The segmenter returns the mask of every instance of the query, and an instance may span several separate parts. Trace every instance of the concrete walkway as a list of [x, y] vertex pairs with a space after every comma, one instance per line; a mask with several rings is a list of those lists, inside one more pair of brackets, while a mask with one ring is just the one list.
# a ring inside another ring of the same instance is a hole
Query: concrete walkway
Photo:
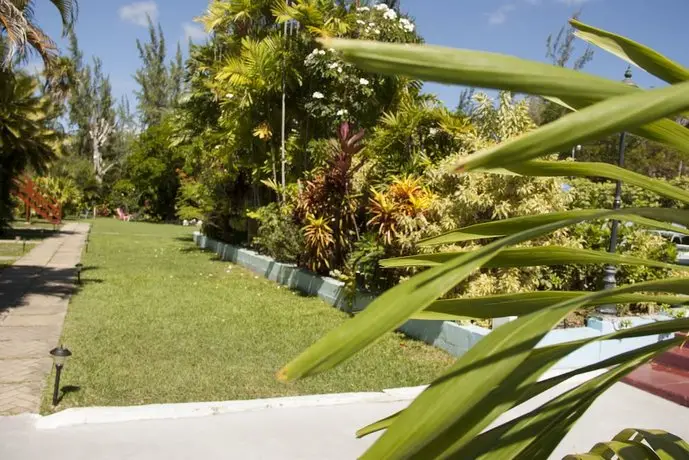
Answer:
[[0, 415], [16, 414], [28, 412], [38, 412], [43, 384], [52, 364], [48, 351], [58, 344], [69, 299], [74, 291], [74, 265], [80, 261], [81, 252], [87, 237], [89, 224], [71, 223], [64, 226], [58, 234], [45, 240], [11, 266], [0, 271]]
[[[36, 429], [37, 416], [0, 417], [0, 459], [9, 460], [40, 459], [63, 460], [120, 459], [143, 460], [252, 459], [321, 460], [354, 459], [361, 455], [375, 439], [375, 435], [358, 440], [353, 436], [356, 429], [404, 408], [409, 402], [362, 402], [342, 405], [317, 407], [274, 407], [269, 409], [202, 417], [80, 425], [48, 430]], [[610, 439], [624, 428], [655, 428], [669, 431], [689, 440], [689, 409], [619, 382], [600, 397], [566, 437], [551, 458], [560, 460], [566, 453], [586, 453], [596, 442]], [[501, 423], [534, 408], [571, 385], [566, 385], [532, 400], [501, 417]]]

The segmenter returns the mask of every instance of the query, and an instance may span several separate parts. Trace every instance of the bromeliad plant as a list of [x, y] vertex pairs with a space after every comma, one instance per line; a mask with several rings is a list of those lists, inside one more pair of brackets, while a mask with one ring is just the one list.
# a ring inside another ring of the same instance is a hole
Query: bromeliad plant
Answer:
[[[510, 247], [581, 222], [617, 219], [653, 228], [668, 228], [671, 222], [689, 225], [689, 211], [664, 208], [629, 208], [620, 210], [589, 209], [514, 218], [473, 225], [424, 242], [428, 245], [469, 241], [490, 241], [475, 251], [445, 255], [433, 261], [388, 260], [387, 265], [431, 265], [427, 269], [382, 294], [367, 309], [328, 334], [278, 372], [278, 379], [288, 381], [315, 375], [335, 367], [410, 319], [445, 319], [519, 316], [516, 320], [493, 331], [462, 356], [406, 409], [360, 430], [358, 436], [386, 430], [364, 455], [365, 459], [394, 458], [508, 458], [546, 459], [571, 427], [600, 394], [632, 370], [685, 339], [678, 337], [652, 344], [546, 380], [538, 380], [556, 361], [595, 341], [668, 334], [689, 329], [689, 320], [684, 318], [624, 329], [601, 336], [536, 349], [541, 339], [573, 310], [602, 304], [648, 301], [654, 293], [658, 302], [686, 303], [689, 292], [689, 278], [681, 277], [638, 283], [598, 292], [538, 292], [468, 299], [437, 300], [480, 268], [493, 265], [530, 266], [558, 259], [592, 260], [608, 263], [641, 263], [658, 266], [658, 262], [627, 259], [618, 255], [574, 249], [546, 248], [539, 254]], [[494, 88], [546, 96], [571, 108], [574, 112], [543, 127], [462, 158], [455, 168], [460, 173], [495, 171], [537, 176], [594, 176], [618, 179], [683, 203], [689, 203], [689, 193], [668, 184], [607, 164], [537, 160], [548, 154], [624, 130], [689, 152], [689, 130], [668, 118], [689, 109], [689, 70], [648, 48], [623, 37], [573, 21], [580, 37], [609, 51], [669, 82], [671, 86], [647, 91], [591, 75], [498, 54], [425, 46], [399, 45], [360, 41], [328, 40], [323, 45], [341, 51], [346, 59], [367, 71], [393, 74], [445, 83]], [[607, 371], [518, 418], [486, 431], [487, 427], [509, 409], [574, 376], [602, 368]]]

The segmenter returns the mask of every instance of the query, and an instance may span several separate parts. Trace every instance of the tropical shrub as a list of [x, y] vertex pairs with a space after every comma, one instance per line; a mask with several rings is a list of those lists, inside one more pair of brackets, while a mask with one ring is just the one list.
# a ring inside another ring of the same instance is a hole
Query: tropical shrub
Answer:
[[[386, 261], [387, 266], [424, 266], [429, 267], [381, 295], [362, 312], [331, 331], [279, 371], [278, 379], [288, 381], [309, 377], [336, 367], [409, 319], [445, 319], [519, 316], [516, 320], [497, 328], [467, 351], [445, 373], [430, 384], [408, 407], [358, 431], [359, 436], [385, 430], [361, 458], [548, 458], [574, 424], [603, 392], [632, 370], [666, 350], [685, 341], [683, 336], [660, 341], [567, 373], [539, 381], [544, 372], [561, 359], [584, 346], [600, 341], [668, 334], [689, 329], [689, 320], [682, 318], [623, 329], [601, 336], [536, 349], [545, 335], [572, 311], [605, 303], [626, 303], [652, 299], [661, 302], [686, 302], [689, 291], [689, 278], [672, 278], [632, 284], [595, 292], [537, 292], [505, 296], [442, 300], [443, 296], [481, 267], [529, 267], [534, 265], [588, 262], [639, 265], [686, 270], [663, 262], [573, 248], [522, 248], [514, 246], [582, 222], [618, 219], [656, 228], [669, 228], [668, 221], [689, 225], [689, 212], [672, 208], [626, 208], [620, 211], [601, 209], [547, 212], [470, 225], [426, 241], [424, 245], [488, 241], [474, 249], [454, 254], [423, 254]], [[689, 109], [689, 70], [629, 39], [571, 20], [580, 37], [613, 52], [670, 83], [667, 87], [648, 91], [571, 70], [497, 54], [441, 48], [326, 39], [323, 45], [343, 52], [346, 59], [369, 71], [396, 73], [448, 83], [505, 89], [555, 98], [575, 111], [535, 130], [462, 157], [452, 168], [466, 176], [480, 171], [509, 172], [531, 176], [596, 176], [626, 181], [670, 198], [689, 203], [689, 192], [600, 162], [592, 165], [539, 159], [572, 146], [622, 131], [630, 131], [686, 151], [689, 131], [667, 117]], [[502, 413], [577, 375], [599, 369], [605, 371], [513, 420], [488, 428]]]
[[471, 122], [467, 117], [451, 114], [440, 102], [429, 96], [417, 97], [407, 93], [402, 99], [398, 107], [393, 111], [387, 112], [382, 115], [368, 143], [369, 159], [373, 164], [370, 179], [374, 184], [389, 176], [409, 174], [416, 174], [464, 147], [463, 136], [469, 134], [472, 130]]
[[184, 159], [179, 149], [173, 148], [171, 140], [173, 133], [172, 118], [164, 119], [159, 125], [152, 126], [140, 135], [133, 147], [133, 151], [126, 159], [125, 169], [128, 178], [138, 194], [138, 205], [143, 206], [147, 201], [150, 206], [149, 214], [155, 219], [171, 221], [176, 219], [175, 202], [180, 185], [180, 181], [177, 170], [183, 167]]
[[343, 123], [337, 133], [338, 139], [330, 142], [330, 157], [324, 167], [316, 171], [314, 179], [306, 181], [297, 198], [295, 209], [296, 218], [305, 225], [304, 229], [307, 252], [307, 265], [315, 271], [322, 272], [329, 268], [342, 266], [351, 248], [351, 243], [358, 231], [356, 217], [358, 204], [357, 197], [353, 194], [352, 185], [353, 176], [363, 165], [363, 160], [357, 155], [363, 148], [361, 142], [364, 135], [364, 131], [352, 132], [348, 123]]
[[[252, 246], [280, 262], [291, 263], [299, 263], [304, 256], [305, 246], [304, 236], [302, 229], [296, 221], [292, 212], [289, 208], [276, 203], [272, 203], [247, 214], [249, 218], [257, 220], [259, 225], [257, 234], [252, 241]], [[317, 256], [311, 259], [318, 260]]]
[[125, 179], [121, 179], [113, 184], [107, 202], [107, 206], [112, 212], [119, 208], [123, 209], [125, 213], [129, 213], [131, 214], [138, 213], [142, 207], [142, 203], [140, 202], [141, 194], [131, 180]]
[[212, 208], [211, 199], [208, 195], [207, 190], [201, 183], [195, 180], [179, 169], [178, 173], [180, 180], [180, 187], [176, 199], [176, 210], [178, 218], [184, 220], [190, 220], [194, 219], [201, 220], [205, 220]]
[[368, 228], [377, 229], [379, 237], [385, 245], [392, 245], [398, 241], [403, 227], [409, 226], [408, 222], [418, 220], [417, 228], [423, 227], [427, 223], [425, 214], [430, 208], [434, 198], [430, 191], [421, 185], [420, 179], [408, 176], [400, 178], [394, 178], [391, 184], [383, 191], [373, 190], [373, 195], [369, 200], [368, 212], [371, 217], [367, 224]]
[[[570, 207], [574, 209], [594, 208], [611, 208], [615, 193], [615, 183], [608, 181], [603, 182], [577, 178], [567, 180], [567, 187], [568, 193], [571, 197], [571, 203]], [[686, 205], [677, 200], [660, 196], [636, 186], [625, 184], [622, 188], [621, 201], [623, 207], [670, 207], [685, 208]], [[681, 177], [667, 181], [672, 185], [689, 191], [689, 178]]]
[[71, 178], [46, 176], [47, 177], [39, 177], [34, 180], [37, 190], [42, 194], [54, 200], [60, 205], [62, 212], [62, 216], [77, 214], [83, 207], [84, 203], [84, 197], [82, 192], [74, 181]]

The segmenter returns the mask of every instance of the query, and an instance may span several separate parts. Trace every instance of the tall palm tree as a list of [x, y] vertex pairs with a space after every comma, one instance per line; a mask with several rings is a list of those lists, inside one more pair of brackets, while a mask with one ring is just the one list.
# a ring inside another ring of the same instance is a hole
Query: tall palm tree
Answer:
[[[5, 67], [10, 65], [15, 56], [24, 57], [28, 47], [38, 53], [46, 65], [50, 64], [57, 55], [57, 49], [54, 41], [35, 23], [35, 0], [0, 0], [0, 47], [3, 57], [1, 65]], [[78, 0], [49, 0], [57, 10], [60, 15], [65, 33], [73, 27], [78, 13]]]

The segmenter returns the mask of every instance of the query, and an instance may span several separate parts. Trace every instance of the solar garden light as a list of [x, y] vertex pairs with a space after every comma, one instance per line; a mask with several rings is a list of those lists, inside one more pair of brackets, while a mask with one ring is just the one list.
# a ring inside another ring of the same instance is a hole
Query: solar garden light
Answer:
[[78, 263], [75, 265], [77, 277], [77, 283], [80, 284], [81, 284], [81, 273], [83, 268], [83, 264], [82, 263]]
[[53, 392], [52, 405], [55, 406], [58, 404], [58, 400], [59, 386], [61, 375], [62, 370], [65, 364], [67, 359], [72, 355], [71, 351], [62, 345], [56, 348], [55, 348], [50, 351], [55, 367], [56, 372], [55, 375], [54, 391]]

